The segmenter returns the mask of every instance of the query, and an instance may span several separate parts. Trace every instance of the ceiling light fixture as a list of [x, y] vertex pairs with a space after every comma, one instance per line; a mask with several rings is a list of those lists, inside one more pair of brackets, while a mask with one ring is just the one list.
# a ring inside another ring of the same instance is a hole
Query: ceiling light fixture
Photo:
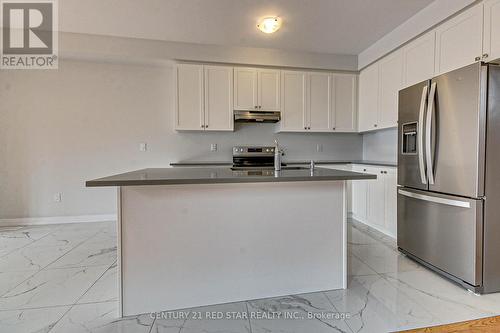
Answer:
[[265, 17], [257, 24], [257, 28], [261, 31], [268, 34], [276, 32], [281, 26], [282, 22], [281, 18], [277, 17]]

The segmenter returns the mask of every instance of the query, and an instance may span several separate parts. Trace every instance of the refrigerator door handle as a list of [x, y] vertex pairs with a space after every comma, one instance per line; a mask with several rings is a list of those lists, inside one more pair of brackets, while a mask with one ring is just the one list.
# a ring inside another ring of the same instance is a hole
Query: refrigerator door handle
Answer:
[[426, 172], [425, 168], [424, 159], [424, 145], [423, 140], [424, 132], [424, 115], [425, 111], [427, 94], [428, 90], [428, 86], [427, 85], [423, 87], [420, 104], [419, 117], [417, 133], [417, 146], [418, 154], [419, 168], [421, 181], [423, 184], [427, 184]]
[[427, 114], [426, 119], [426, 131], [425, 136], [426, 149], [427, 171], [428, 180], [430, 185], [434, 184], [433, 160], [432, 151], [432, 141], [431, 143], [432, 135], [432, 120], [434, 109], [435, 98], [436, 88], [436, 82], [432, 82], [428, 100]]
[[455, 200], [438, 197], [421, 194], [407, 191], [401, 189], [397, 192], [401, 195], [416, 199], [440, 204], [464, 208], [471, 208], [471, 206], [470, 202], [466, 201]]

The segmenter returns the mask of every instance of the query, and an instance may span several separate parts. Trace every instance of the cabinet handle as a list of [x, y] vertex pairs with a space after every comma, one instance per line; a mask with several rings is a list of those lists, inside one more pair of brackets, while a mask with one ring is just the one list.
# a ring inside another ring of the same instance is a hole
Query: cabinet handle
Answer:
[[366, 170], [368, 169], [363, 169], [364, 172], [368, 171]]
[[488, 58], [489, 55], [486, 53], [482, 55], [483, 60], [484, 59]]
[[374, 127], [377, 127], [379, 125], [375, 124], [374, 123]]
[[255, 109], [259, 108], [257, 107], [259, 106], [254, 106]]
[[307, 127], [304, 127], [305, 130], [307, 130]]
[[205, 125], [205, 128], [208, 128], [208, 125]]
[[334, 127], [331, 129], [336, 130], [336, 128]]
[[200, 125], [202, 129], [203, 127], [204, 129], [204, 125]]
[[476, 56], [475, 61], [480, 61], [481, 59], [481, 57], [477, 57]]
[[257, 107], [260, 109], [263, 107], [261, 106]]

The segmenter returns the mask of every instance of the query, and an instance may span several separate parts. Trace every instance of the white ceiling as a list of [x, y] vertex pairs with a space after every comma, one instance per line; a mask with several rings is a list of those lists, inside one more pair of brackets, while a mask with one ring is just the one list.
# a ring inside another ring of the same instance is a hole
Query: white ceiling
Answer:
[[[230, 0], [61, 0], [59, 4], [59, 23], [60, 31], [184, 42], [233, 46], [258, 47], [337, 54], [358, 54], [426, 6], [434, 0]], [[255, 26], [259, 18], [271, 15], [277, 15], [283, 18], [283, 28], [274, 34], [268, 35], [257, 30]]]

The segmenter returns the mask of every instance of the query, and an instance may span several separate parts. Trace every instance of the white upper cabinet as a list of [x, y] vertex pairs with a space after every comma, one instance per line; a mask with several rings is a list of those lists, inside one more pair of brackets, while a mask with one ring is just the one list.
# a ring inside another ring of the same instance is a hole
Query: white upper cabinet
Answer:
[[445, 22], [436, 28], [436, 74], [442, 74], [462, 67], [473, 63], [473, 62], [481, 60], [482, 56], [483, 32], [483, 4], [480, 3], [451, 19]]
[[489, 61], [496, 60], [500, 58], [500, 0], [487, 0], [484, 4], [484, 31], [483, 54], [483, 61]]
[[359, 101], [358, 124], [358, 129], [360, 132], [377, 129], [378, 111], [378, 103], [379, 93], [378, 89], [379, 85], [379, 68], [377, 63], [375, 63], [362, 70], [360, 74], [359, 89]]
[[337, 132], [357, 132], [357, 75], [349, 74], [332, 74], [332, 100], [333, 98], [332, 107], [332, 127]]
[[379, 61], [379, 89], [378, 112], [377, 128], [383, 128], [396, 127], [398, 118], [398, 94], [403, 85], [403, 54], [402, 50], [398, 50]]
[[234, 68], [234, 110], [258, 110], [257, 72], [256, 68]]
[[322, 72], [281, 71], [281, 119], [279, 126], [279, 132], [357, 132], [357, 74], [335, 74]]
[[280, 111], [280, 70], [249, 68], [239, 67], [234, 69], [234, 110]]
[[204, 83], [203, 76], [203, 65], [187, 64], [179, 64], [176, 68], [176, 106], [175, 129], [180, 130], [204, 130], [204, 97], [203, 87]]
[[176, 99], [175, 126], [175, 130], [198, 130], [229, 131], [233, 131], [233, 111], [232, 104], [233, 94], [232, 90], [233, 82], [233, 71], [232, 67], [222, 66], [208, 66], [193, 64], [178, 64], [176, 68], [176, 91], [175, 95]]
[[306, 127], [306, 97], [307, 73], [298, 71], [282, 71], [281, 76], [281, 104], [282, 108], [281, 113], [281, 120], [279, 123], [280, 131], [291, 131], [295, 132], [300, 131], [304, 131]]
[[435, 47], [436, 33], [434, 30], [418, 38], [407, 45], [403, 49], [403, 73], [404, 87], [408, 87], [431, 78], [435, 75]]
[[220, 66], [204, 66], [204, 77], [205, 81], [204, 88], [204, 97], [205, 95], [204, 108], [205, 130], [221, 131], [226, 130], [233, 130], [233, 71], [232, 67]]
[[308, 76], [308, 93], [307, 97], [308, 105], [308, 111], [306, 115], [307, 124], [307, 129], [318, 132], [331, 132], [333, 129], [332, 123], [331, 96], [331, 76], [329, 73], [311, 72]]
[[262, 69], [257, 70], [258, 84], [258, 109], [262, 111], [280, 111], [280, 71], [278, 70]]

